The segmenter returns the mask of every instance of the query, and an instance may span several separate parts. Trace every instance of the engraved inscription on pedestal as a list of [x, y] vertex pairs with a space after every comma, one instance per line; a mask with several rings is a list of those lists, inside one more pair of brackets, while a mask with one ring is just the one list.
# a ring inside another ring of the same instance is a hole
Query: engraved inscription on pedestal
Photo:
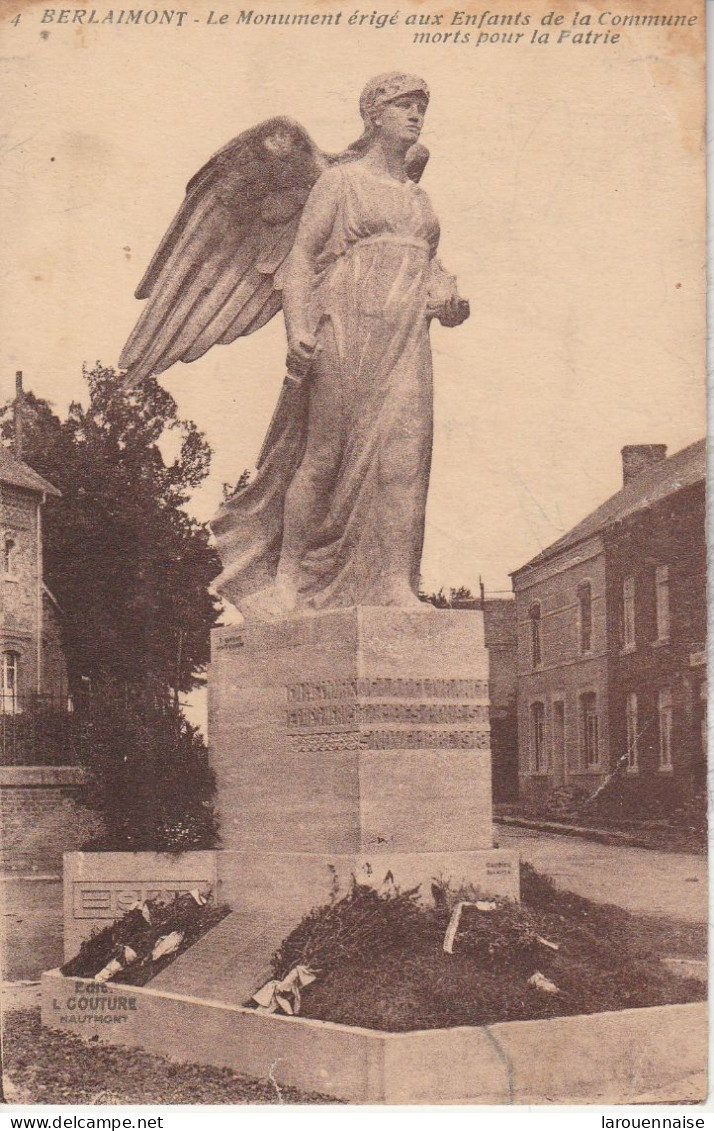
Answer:
[[244, 639], [242, 635], [227, 635], [218, 640], [216, 644], [216, 648], [218, 652], [230, 652], [242, 649], [245, 645]]
[[351, 749], [374, 750], [489, 750], [488, 681], [463, 679], [355, 678], [353, 679], [312, 681], [290, 684], [286, 689], [286, 725], [287, 749], [293, 752], [331, 752]]

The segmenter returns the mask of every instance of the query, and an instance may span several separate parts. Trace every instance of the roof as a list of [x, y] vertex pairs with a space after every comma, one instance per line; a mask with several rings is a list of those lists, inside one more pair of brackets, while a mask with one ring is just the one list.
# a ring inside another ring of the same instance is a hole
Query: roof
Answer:
[[17, 487], [37, 493], [61, 497], [61, 492], [37, 473], [28, 465], [11, 454], [7, 448], [0, 444], [0, 483]]
[[602, 532], [616, 523], [652, 507], [680, 490], [706, 480], [706, 440], [702, 439], [669, 457], [650, 466], [563, 536], [514, 572], [513, 577], [526, 569], [547, 561], [581, 542]]

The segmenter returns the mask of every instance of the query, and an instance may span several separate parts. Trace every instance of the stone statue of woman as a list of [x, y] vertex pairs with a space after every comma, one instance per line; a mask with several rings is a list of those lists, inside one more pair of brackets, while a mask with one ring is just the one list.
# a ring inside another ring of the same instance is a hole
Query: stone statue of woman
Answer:
[[287, 379], [252, 481], [225, 501], [212, 524], [224, 568], [215, 586], [250, 619], [274, 619], [294, 613], [358, 604], [424, 608], [417, 596], [432, 442], [432, 379], [429, 320], [456, 327], [468, 316], [468, 305], [436, 258], [440, 227], [428, 197], [418, 184], [429, 154], [418, 142], [429, 100], [429, 89], [420, 77], [394, 72], [371, 79], [360, 98], [364, 135], [339, 156], [320, 152], [301, 126], [287, 118], [273, 118], [227, 144], [189, 183], [185, 202], [161, 244], [136, 294], [149, 301], [120, 358], [130, 384], [162, 371], [178, 360], [193, 361], [212, 346], [255, 331], [283, 308], [288, 340]]

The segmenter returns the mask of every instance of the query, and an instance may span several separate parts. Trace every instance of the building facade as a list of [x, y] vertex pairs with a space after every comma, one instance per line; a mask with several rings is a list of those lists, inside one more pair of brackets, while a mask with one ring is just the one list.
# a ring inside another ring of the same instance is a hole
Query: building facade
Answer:
[[623, 803], [647, 796], [672, 803], [702, 777], [704, 770], [705, 678], [703, 665], [706, 615], [706, 554], [704, 509], [705, 449], [704, 440], [667, 459], [663, 445], [634, 445], [623, 449], [623, 489], [562, 538], [513, 574], [518, 638], [518, 704], [519, 796], [524, 801], [546, 803], [560, 787], [589, 795], [616, 774]]
[[0, 445], [0, 589], [2, 604], [0, 612], [0, 654], [2, 662], [0, 689], [0, 709], [3, 714], [17, 714], [28, 701], [43, 698], [61, 701], [68, 694], [66, 666], [61, 646], [57, 606], [43, 584], [42, 559], [42, 508], [49, 496], [59, 496], [59, 491]]
[[565, 552], [514, 574], [518, 639], [518, 708], [519, 796], [537, 799], [558, 787], [595, 788], [607, 771], [609, 756], [606, 576], [604, 550], [601, 536], [590, 537], [570, 552]]
[[662, 502], [613, 526], [606, 538], [610, 653], [610, 698], [614, 749], [624, 768], [623, 796], [647, 794], [653, 801], [682, 800], [683, 786], [704, 786], [706, 775], [706, 603], [705, 486], [703, 479], [680, 489]]

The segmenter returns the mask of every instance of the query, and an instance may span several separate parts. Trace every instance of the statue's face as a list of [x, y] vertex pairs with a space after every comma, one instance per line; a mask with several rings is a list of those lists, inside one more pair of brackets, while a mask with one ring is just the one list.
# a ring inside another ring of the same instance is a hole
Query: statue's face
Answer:
[[375, 124], [382, 138], [401, 145], [413, 145], [418, 139], [423, 126], [427, 103], [426, 98], [419, 93], [407, 93], [381, 107], [375, 119]]

